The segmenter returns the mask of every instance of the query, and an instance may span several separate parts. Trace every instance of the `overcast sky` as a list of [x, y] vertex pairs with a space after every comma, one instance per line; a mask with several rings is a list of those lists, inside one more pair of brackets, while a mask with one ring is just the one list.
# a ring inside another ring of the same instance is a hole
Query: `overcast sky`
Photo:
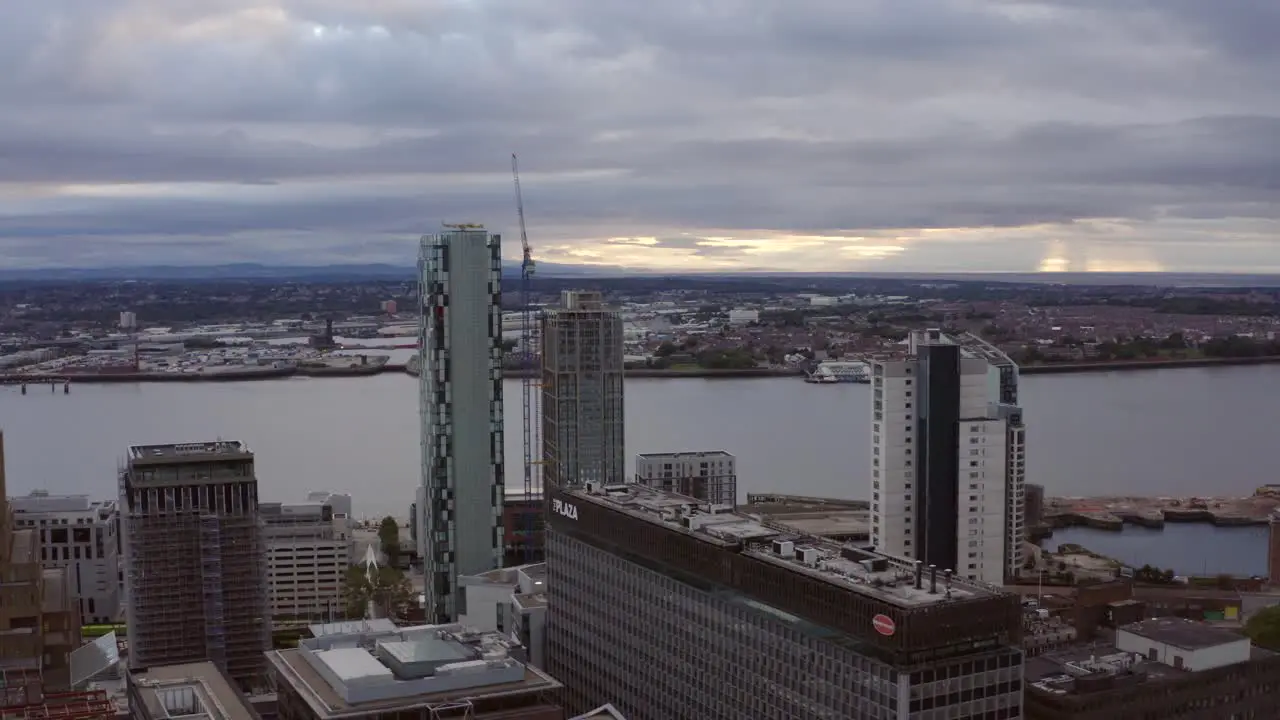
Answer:
[[0, 30], [0, 266], [21, 267], [154, 264], [412, 262], [417, 236], [447, 222], [479, 222], [504, 233], [505, 255], [520, 256], [509, 154], [520, 153], [529, 234], [536, 258], [555, 263], [600, 263], [649, 268], [910, 271], [1146, 270], [1280, 272], [1280, 3], [1275, 0], [166, 0], [42, 0], [4, 3]]

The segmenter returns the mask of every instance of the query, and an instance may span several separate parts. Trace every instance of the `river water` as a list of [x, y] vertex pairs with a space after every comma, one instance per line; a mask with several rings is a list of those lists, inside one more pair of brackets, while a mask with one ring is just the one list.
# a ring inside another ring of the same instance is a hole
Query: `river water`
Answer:
[[[0, 388], [0, 427], [5, 431], [9, 493], [22, 494], [35, 488], [105, 497], [114, 495], [116, 467], [130, 444], [201, 441], [209, 438], [242, 439], [256, 452], [263, 499], [293, 500], [316, 488], [352, 493], [357, 515], [406, 514], [418, 481], [417, 380], [404, 374], [387, 374], [367, 378], [310, 378], [205, 384], [73, 385], [68, 395], [33, 386], [25, 397], [12, 387]], [[1280, 386], [1280, 365], [1023, 377], [1022, 396], [1028, 427], [1028, 481], [1045, 485], [1049, 495], [1248, 495], [1260, 484], [1277, 481], [1273, 460], [1280, 409], [1268, 389]], [[739, 456], [740, 492], [767, 491], [863, 498], [868, 495], [869, 387], [860, 385], [809, 385], [796, 378], [761, 379], [631, 379], [626, 386], [628, 453], [722, 448]], [[520, 484], [520, 382], [506, 382], [508, 479], [513, 486]], [[1140, 531], [1125, 529], [1125, 539]]]

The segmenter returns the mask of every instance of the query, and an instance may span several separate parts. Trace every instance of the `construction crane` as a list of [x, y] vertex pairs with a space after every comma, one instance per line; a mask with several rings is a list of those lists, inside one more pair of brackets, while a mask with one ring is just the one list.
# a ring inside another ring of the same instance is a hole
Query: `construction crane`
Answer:
[[519, 179], [517, 154], [512, 153], [512, 170], [522, 249], [520, 292], [521, 315], [522, 421], [524, 502], [521, 515], [524, 533], [522, 550], [523, 562], [535, 562], [535, 540], [540, 512], [531, 511], [536, 505], [540, 483], [536, 473], [540, 463], [536, 456], [542, 453], [536, 441], [538, 434], [534, 427], [534, 423], [540, 423], [538, 390], [539, 384], [535, 377], [537, 355], [534, 350], [535, 322], [532, 299], [532, 279], [535, 268], [527, 235], [521, 188]]

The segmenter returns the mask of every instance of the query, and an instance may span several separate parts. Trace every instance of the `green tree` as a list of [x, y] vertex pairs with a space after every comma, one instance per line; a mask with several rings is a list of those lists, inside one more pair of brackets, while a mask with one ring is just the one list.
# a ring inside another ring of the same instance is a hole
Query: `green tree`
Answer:
[[371, 583], [362, 566], [351, 566], [347, 572], [344, 593], [347, 617], [352, 619], [365, 617], [369, 604], [373, 603], [375, 615], [379, 617], [401, 618], [406, 615], [414, 600], [414, 592], [411, 584], [402, 571], [393, 567], [380, 567]]
[[1273, 651], [1280, 651], [1280, 606], [1272, 606], [1263, 609], [1253, 615], [1248, 621], [1245, 627], [1245, 633], [1255, 645]]
[[378, 531], [378, 536], [382, 553], [387, 559], [389, 565], [396, 565], [399, 559], [400, 545], [399, 524], [391, 515], [382, 519]]

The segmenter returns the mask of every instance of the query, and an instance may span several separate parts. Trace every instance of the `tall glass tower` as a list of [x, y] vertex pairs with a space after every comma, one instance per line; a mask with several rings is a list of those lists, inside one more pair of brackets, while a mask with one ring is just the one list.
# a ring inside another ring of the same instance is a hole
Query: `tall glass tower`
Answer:
[[421, 423], [421, 483], [417, 493], [416, 514], [418, 551], [424, 562], [427, 622], [445, 623], [457, 620], [457, 576], [481, 573], [501, 566], [503, 554], [502, 512], [504, 495], [501, 295], [501, 238], [476, 225], [450, 225], [445, 232], [422, 237], [419, 260], [420, 300], [419, 400]]
[[562, 294], [562, 306], [544, 314], [542, 326], [542, 403], [543, 475], [544, 485], [601, 485], [625, 482], [624, 425], [624, 346], [623, 323], [619, 313], [604, 306], [600, 292], [567, 291]]

